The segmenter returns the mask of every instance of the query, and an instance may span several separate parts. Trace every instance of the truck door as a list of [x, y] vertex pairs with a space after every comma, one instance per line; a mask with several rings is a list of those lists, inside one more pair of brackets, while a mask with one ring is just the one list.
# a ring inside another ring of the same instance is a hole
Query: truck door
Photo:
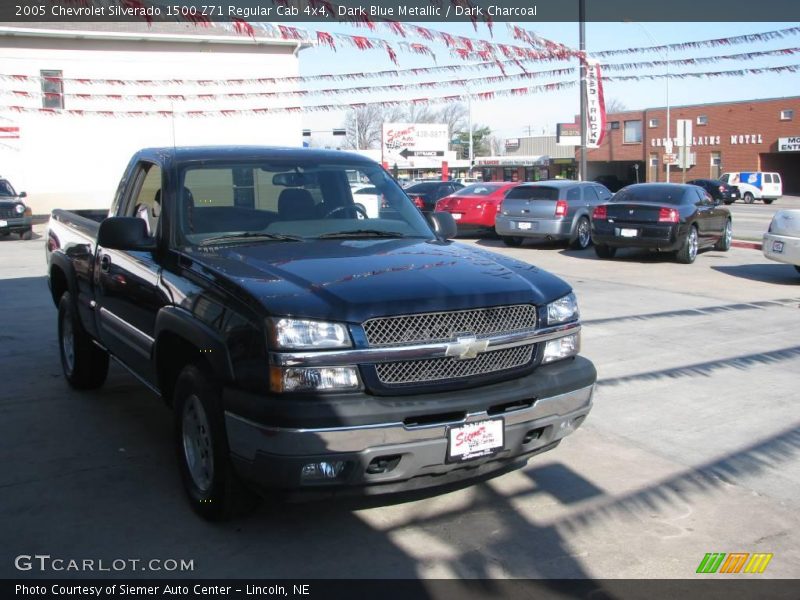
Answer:
[[[105, 346], [139, 377], [152, 384], [156, 383], [154, 370], [151, 363], [154, 343], [155, 317], [160, 308], [168, 303], [168, 297], [160, 284], [160, 267], [153, 252], [147, 251], [123, 251], [104, 248], [98, 245], [95, 274], [95, 295], [97, 320], [99, 336]], [[127, 197], [120, 203], [118, 216], [136, 216], [146, 221], [151, 235], [158, 237], [161, 233], [161, 212], [162, 170], [158, 165], [143, 161], [137, 165]]]

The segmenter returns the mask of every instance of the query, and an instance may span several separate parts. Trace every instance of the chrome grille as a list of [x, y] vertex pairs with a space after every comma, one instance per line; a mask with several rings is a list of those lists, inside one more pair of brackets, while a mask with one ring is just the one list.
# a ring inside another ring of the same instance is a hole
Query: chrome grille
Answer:
[[455, 341], [458, 337], [466, 334], [478, 337], [535, 329], [536, 323], [536, 306], [527, 304], [454, 311], [416, 314], [377, 318], [366, 321], [363, 325], [368, 343], [372, 347], [383, 347], [407, 344]]
[[475, 359], [461, 360], [454, 358], [441, 358], [376, 364], [378, 377], [383, 385], [394, 385], [449, 380], [478, 375], [483, 375], [523, 367], [532, 361], [534, 345], [527, 345], [500, 350], [490, 351], [480, 354]]

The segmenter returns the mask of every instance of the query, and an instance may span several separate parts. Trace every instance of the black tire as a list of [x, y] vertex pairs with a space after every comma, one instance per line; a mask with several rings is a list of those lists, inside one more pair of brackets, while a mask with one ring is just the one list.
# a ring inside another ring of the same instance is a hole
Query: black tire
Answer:
[[769, 205], [773, 203], [774, 201], [774, 199], [763, 199], [764, 204]]
[[714, 249], [720, 251], [727, 251], [730, 249], [732, 240], [732, 223], [731, 219], [727, 219], [725, 227], [723, 231], [722, 235], [714, 245]]
[[794, 267], [799, 274], [800, 272], [800, 266], [796, 265]]
[[242, 484], [231, 463], [221, 400], [221, 389], [218, 383], [204, 373], [205, 369], [198, 365], [191, 364], [183, 368], [176, 381], [174, 392], [175, 421], [174, 440], [182, 483], [193, 510], [206, 520], [213, 521], [225, 520], [252, 509], [257, 503], [257, 497]]
[[589, 219], [583, 215], [578, 221], [575, 231], [575, 238], [570, 242], [570, 247], [577, 250], [585, 250], [592, 244], [591, 235], [591, 227]]
[[109, 359], [108, 353], [95, 345], [80, 323], [70, 293], [66, 291], [60, 298], [58, 309], [58, 336], [60, 355], [63, 373], [69, 384], [76, 389], [86, 390], [100, 388], [108, 375]]
[[595, 244], [594, 247], [595, 252], [598, 257], [604, 259], [609, 259], [614, 257], [616, 253], [617, 249], [616, 248], [601, 244]]
[[744, 202], [747, 204], [750, 204], [754, 203], [755, 199], [752, 193], [748, 192], [745, 192], [742, 197]]
[[698, 231], [696, 226], [692, 225], [684, 239], [681, 247], [676, 254], [676, 258], [679, 263], [686, 264], [691, 264], [695, 261], [697, 254], [699, 241], [698, 236]]
[[505, 245], [511, 247], [520, 247], [523, 242], [523, 238], [518, 236], [500, 236]]
[[32, 238], [32, 230], [29, 229], [19, 234], [21, 240], [31, 240]]
[[734, 203], [736, 201], [732, 200], [725, 200], [724, 203], [726, 205], [730, 205]]

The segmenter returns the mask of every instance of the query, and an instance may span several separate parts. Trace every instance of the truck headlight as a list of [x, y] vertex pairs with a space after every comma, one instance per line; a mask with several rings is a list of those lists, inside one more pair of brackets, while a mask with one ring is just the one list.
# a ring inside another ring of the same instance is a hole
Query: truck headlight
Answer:
[[547, 305], [547, 325], [553, 325], [579, 319], [580, 316], [576, 297], [574, 293], [571, 293]]
[[22, 214], [25, 212], [25, 206], [22, 204], [16, 204], [15, 207], [15, 211], [16, 213], [21, 215]]
[[351, 347], [352, 343], [346, 326], [338, 323], [288, 318], [281, 318], [271, 320], [272, 341], [274, 346], [283, 349], [324, 349], [347, 348]]
[[345, 367], [290, 367], [286, 368], [272, 367], [270, 373], [270, 387], [272, 391], [277, 393], [290, 392], [347, 391], [352, 391], [360, 388], [360, 383], [357, 367], [353, 366]]
[[542, 364], [544, 364], [571, 357], [577, 355], [580, 350], [580, 333], [575, 333], [563, 337], [548, 341], [546, 344], [543, 355]]

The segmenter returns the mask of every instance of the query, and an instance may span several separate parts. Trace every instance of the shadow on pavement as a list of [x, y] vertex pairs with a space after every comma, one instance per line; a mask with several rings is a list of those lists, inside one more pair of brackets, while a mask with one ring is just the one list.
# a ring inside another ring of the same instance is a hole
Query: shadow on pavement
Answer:
[[771, 264], [757, 264], [730, 266], [712, 266], [711, 268], [724, 274], [749, 280], [776, 284], [800, 286], [800, 274], [792, 265], [777, 263]]

